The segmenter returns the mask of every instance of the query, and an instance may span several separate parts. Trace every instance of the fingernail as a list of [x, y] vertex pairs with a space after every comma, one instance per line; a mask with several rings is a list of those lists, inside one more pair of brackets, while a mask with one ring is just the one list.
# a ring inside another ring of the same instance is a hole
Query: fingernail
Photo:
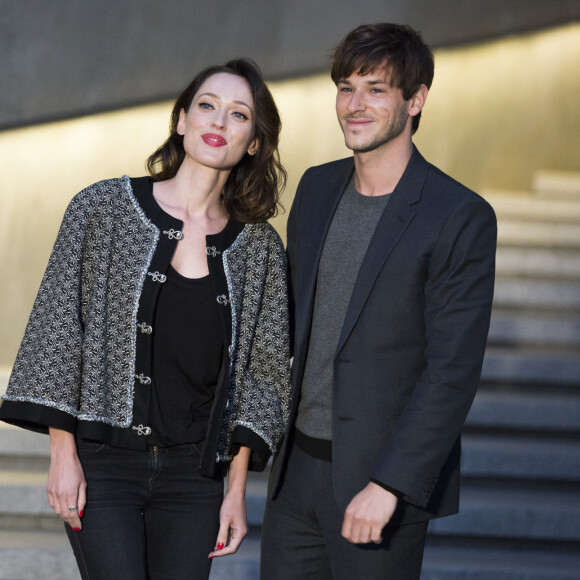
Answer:
[[81, 510], [79, 513], [79, 516], [82, 517], [83, 517], [84, 511], [85, 510]]
[[219, 542], [217, 545], [217, 549], [221, 549], [220, 550], [224, 548], [224, 544], [223, 542]]
[[73, 528], [74, 533], [75, 532], [78, 532], [82, 529], [78, 528]]

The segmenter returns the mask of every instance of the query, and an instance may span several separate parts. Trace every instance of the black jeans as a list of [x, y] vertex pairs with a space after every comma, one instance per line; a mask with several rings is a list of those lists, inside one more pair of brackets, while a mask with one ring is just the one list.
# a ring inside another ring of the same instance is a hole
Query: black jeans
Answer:
[[80, 533], [65, 525], [83, 580], [199, 580], [208, 579], [211, 563], [207, 556], [215, 546], [219, 525], [219, 512], [223, 496], [223, 479], [210, 479], [200, 475], [200, 450], [193, 444], [170, 448], [151, 447], [144, 452], [121, 449], [98, 443], [78, 441], [77, 447], [87, 483], [87, 500]]
[[282, 486], [277, 498], [267, 502], [262, 532], [261, 571], [261, 580], [419, 580], [427, 528], [427, 522], [384, 528], [382, 544], [352, 544], [342, 537], [341, 530], [344, 514], [334, 499], [331, 462], [315, 458], [293, 445]]

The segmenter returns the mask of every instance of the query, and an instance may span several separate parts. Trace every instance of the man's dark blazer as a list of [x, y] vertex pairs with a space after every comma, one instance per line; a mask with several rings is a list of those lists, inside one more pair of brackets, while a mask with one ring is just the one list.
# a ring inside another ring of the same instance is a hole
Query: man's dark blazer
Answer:
[[[459, 499], [460, 432], [477, 389], [488, 330], [493, 293], [496, 238], [496, 216], [487, 202], [427, 162], [414, 147], [411, 158], [382, 215], [362, 263], [348, 307], [334, 359], [332, 414], [333, 483], [337, 502], [343, 509], [371, 480], [404, 494], [391, 523], [421, 521], [457, 512]], [[289, 425], [295, 421], [308, 348], [319, 260], [330, 221], [355, 168], [352, 157], [309, 169], [300, 182], [288, 221], [288, 252], [294, 308], [293, 400]], [[273, 465], [269, 489], [270, 498], [278, 494], [289, 451], [290, 430]]]

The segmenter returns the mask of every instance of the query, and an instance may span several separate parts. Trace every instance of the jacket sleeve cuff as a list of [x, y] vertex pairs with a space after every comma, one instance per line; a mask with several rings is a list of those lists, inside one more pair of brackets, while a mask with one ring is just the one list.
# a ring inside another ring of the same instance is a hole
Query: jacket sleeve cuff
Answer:
[[15, 401], [5, 399], [0, 406], [0, 420], [13, 425], [39, 433], [47, 434], [50, 427], [64, 430], [74, 434], [76, 433], [77, 423], [77, 419], [68, 413], [54, 408], [29, 402]]
[[400, 491], [393, 488], [376, 479], [371, 477], [370, 481], [378, 485], [387, 491], [388, 491], [394, 495], [399, 499], [403, 499], [404, 497], [404, 493], [400, 492]]
[[235, 455], [240, 446], [245, 446], [251, 448], [251, 453], [249, 461], [249, 470], [254, 471], [263, 471], [267, 464], [271, 454], [270, 449], [264, 440], [253, 431], [243, 426], [238, 425], [234, 429], [232, 436], [232, 450]]

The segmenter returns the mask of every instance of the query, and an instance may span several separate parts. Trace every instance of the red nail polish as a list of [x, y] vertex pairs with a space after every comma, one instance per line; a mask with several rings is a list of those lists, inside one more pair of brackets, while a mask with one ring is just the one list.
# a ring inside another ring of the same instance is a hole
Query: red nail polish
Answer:
[[224, 543], [220, 542], [217, 545], [217, 549], [221, 550], [222, 549], [224, 548]]
[[75, 532], [78, 532], [82, 529], [78, 528], [73, 528], [74, 533]]
[[79, 516], [82, 517], [83, 517], [84, 511], [85, 510], [81, 510], [79, 513]]

